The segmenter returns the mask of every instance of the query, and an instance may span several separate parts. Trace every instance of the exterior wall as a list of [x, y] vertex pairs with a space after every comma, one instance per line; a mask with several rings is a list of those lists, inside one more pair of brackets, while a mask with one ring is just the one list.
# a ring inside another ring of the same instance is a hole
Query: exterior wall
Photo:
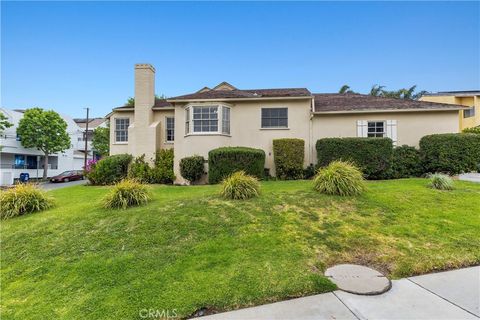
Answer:
[[467, 96], [467, 97], [448, 95], [443, 96], [424, 96], [419, 100], [426, 101], [442, 103], [457, 104], [464, 105], [470, 107], [475, 107], [475, 116], [467, 118], [463, 118], [463, 110], [460, 110], [458, 114], [459, 116], [459, 126], [460, 130], [471, 127], [480, 126], [480, 96]]
[[315, 115], [313, 119], [313, 133], [314, 141], [312, 150], [314, 163], [316, 163], [316, 155], [315, 144], [318, 139], [329, 137], [357, 137], [357, 120], [378, 121], [393, 120], [397, 120], [397, 146], [404, 145], [404, 144], [418, 147], [419, 141], [425, 135], [440, 133], [454, 133], [459, 132], [458, 125], [458, 116], [457, 111], [442, 111], [438, 112], [430, 111], [428, 112], [397, 112], [358, 114]]
[[[301, 100], [265, 101], [249, 101], [230, 104], [231, 108], [230, 123], [231, 130], [230, 135], [213, 134], [211, 135], [197, 135], [193, 134], [185, 135], [185, 103], [176, 105], [175, 110], [175, 174], [177, 178], [177, 183], [186, 183], [180, 175], [179, 164], [180, 159], [189, 156], [196, 155], [200, 155], [208, 159], [208, 152], [213, 149], [226, 146], [244, 146], [262, 149], [266, 152], [266, 168], [270, 168], [272, 174], [275, 174], [273, 162], [273, 148], [272, 143], [273, 139], [284, 138], [299, 138], [305, 140], [305, 155], [306, 153], [305, 166], [310, 163], [308, 150], [310, 149], [310, 133], [309, 125], [311, 99], [303, 99]], [[261, 129], [261, 107], [288, 107], [288, 129]], [[215, 103], [204, 104], [207, 105], [215, 105]], [[191, 105], [203, 105], [199, 103]]]
[[134, 111], [122, 111], [120, 112], [114, 112], [110, 117], [110, 155], [129, 153], [129, 144], [132, 144], [130, 135], [133, 134], [129, 128], [129, 142], [115, 142], [115, 119], [120, 118], [129, 118], [130, 126], [132, 126], [134, 121]]

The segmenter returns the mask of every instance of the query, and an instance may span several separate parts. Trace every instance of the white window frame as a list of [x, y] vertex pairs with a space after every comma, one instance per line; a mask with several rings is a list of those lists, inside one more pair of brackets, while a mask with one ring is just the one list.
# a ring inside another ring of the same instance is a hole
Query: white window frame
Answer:
[[[230, 136], [231, 128], [231, 107], [225, 104], [217, 104], [193, 103], [185, 106], [185, 136], [198, 135], [221, 135]], [[194, 127], [195, 121], [203, 121], [198, 119], [194, 119], [194, 116], [193, 116], [195, 108], [206, 108], [206, 107], [210, 108], [214, 107], [217, 108], [217, 131], [194, 131]], [[224, 120], [224, 111], [228, 109], [229, 111], [229, 118]], [[224, 130], [224, 122], [228, 124], [229, 130]]]
[[[130, 125], [130, 118], [128, 117], [116, 117], [114, 122], [115, 126], [114, 133], [114, 140], [116, 144], [127, 144], [129, 140], [128, 131], [128, 129]], [[117, 127], [117, 120], [128, 120], [128, 126], [125, 128], [127, 129], [118, 130]], [[125, 131], [126, 133], [126, 140], [118, 141], [117, 138], [117, 131]]]
[[[383, 135], [380, 137], [387, 137], [387, 128], [386, 121], [380, 121], [382, 120], [377, 121], [371, 120], [372, 121], [367, 121], [367, 137], [369, 137], [369, 134], [374, 134], [373, 138], [374, 137], [379, 137], [376, 135], [380, 134]], [[378, 132], [376, 131], [377, 127], [377, 123], [382, 123], [383, 130], [382, 132]], [[375, 123], [375, 126], [373, 127], [375, 130], [374, 132], [370, 133], [369, 130], [370, 126], [368, 125], [371, 123]]]
[[[175, 117], [173, 116], [166, 116], [165, 119], [165, 143], [170, 143], [168, 144], [174, 143], [175, 129]], [[173, 119], [173, 128], [168, 129], [168, 119]], [[173, 130], [173, 139], [171, 140], [168, 139], [169, 134], [168, 133], [169, 130]]]
[[[274, 106], [276, 107], [262, 107], [260, 111], [260, 128], [263, 130], [285, 130], [289, 129], [289, 112], [288, 107], [278, 106]], [[267, 110], [265, 109], [286, 109], [287, 113], [287, 115], [286, 119], [287, 123], [286, 126], [266, 126], [264, 127], [262, 122], [263, 118], [263, 110]]]

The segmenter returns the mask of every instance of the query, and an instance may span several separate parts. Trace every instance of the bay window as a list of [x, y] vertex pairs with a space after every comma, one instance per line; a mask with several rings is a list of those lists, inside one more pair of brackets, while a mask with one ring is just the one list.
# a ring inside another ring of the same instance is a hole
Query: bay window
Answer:
[[200, 106], [191, 106], [186, 108], [185, 122], [186, 134], [230, 134], [230, 108], [222, 105], [205, 105]]

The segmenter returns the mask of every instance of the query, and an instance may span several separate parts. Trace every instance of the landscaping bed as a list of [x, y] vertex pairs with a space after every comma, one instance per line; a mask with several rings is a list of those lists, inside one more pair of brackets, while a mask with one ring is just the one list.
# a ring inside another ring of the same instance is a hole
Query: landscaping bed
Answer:
[[480, 205], [480, 185], [456, 180], [454, 191], [441, 191], [428, 188], [425, 178], [367, 182], [368, 191], [357, 197], [344, 197], [321, 195], [312, 190], [312, 181], [262, 181], [260, 197], [242, 201], [227, 201], [219, 197], [219, 185], [181, 187], [173, 186], [152, 186], [152, 200], [148, 205], [119, 211], [103, 209], [101, 200], [110, 188], [78, 186], [48, 192], [57, 200], [53, 209], [4, 221], [1, 227], [1, 319], [87, 318], [92, 319], [116, 318], [140, 318], [141, 310], [152, 309], [187, 318], [198, 310], [222, 311], [335, 290], [334, 286], [322, 273], [327, 266], [344, 262], [358, 263], [376, 268], [394, 278], [471, 265], [480, 263], [480, 218], [478, 212]]

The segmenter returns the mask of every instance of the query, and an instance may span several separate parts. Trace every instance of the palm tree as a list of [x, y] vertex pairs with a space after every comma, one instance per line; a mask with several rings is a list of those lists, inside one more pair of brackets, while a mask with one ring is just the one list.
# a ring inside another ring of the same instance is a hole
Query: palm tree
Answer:
[[382, 89], [386, 87], [385, 86], [377, 85], [373, 85], [371, 89], [370, 94], [372, 96], [378, 97], [380, 96], [384, 96], [385, 90]]
[[340, 89], [338, 93], [342, 94], [351, 93], [355, 93], [354, 91], [349, 88], [351, 87], [347, 85], [343, 85]]

